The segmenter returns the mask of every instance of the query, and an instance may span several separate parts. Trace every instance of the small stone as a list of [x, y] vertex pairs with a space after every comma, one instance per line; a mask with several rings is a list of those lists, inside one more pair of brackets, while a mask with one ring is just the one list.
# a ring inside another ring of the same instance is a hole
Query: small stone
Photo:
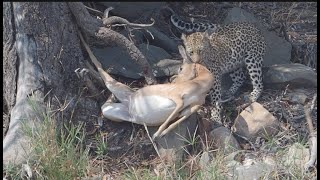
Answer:
[[267, 110], [260, 104], [256, 102], [254, 102], [244, 110], [242, 111], [235, 121], [234, 128], [235, 133], [236, 133], [249, 139], [254, 139], [259, 136], [265, 137], [269, 137], [278, 133], [279, 123], [275, 117]]
[[234, 152], [238, 150], [240, 150], [240, 146], [238, 142], [234, 137], [229, 129], [223, 126], [220, 126], [220, 127], [213, 129], [210, 133], [211, 137], [216, 148], [218, 148], [223, 151], [224, 154], [228, 154]]

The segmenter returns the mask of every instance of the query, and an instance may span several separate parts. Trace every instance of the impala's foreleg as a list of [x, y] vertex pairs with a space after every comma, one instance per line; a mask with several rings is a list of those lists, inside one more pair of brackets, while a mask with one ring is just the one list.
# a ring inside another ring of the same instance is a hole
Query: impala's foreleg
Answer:
[[182, 98], [171, 99], [175, 102], [176, 106], [174, 110], [163, 124], [159, 127], [157, 131], [153, 136], [152, 138], [154, 139], [159, 136], [162, 132], [167, 126], [172, 119], [176, 118], [178, 114], [183, 107], [183, 102]]
[[182, 111], [180, 116], [181, 118], [177, 120], [177, 121], [173, 123], [160, 134], [160, 137], [164, 136], [166, 134], [176, 127], [177, 125], [186, 119], [200, 108], [200, 105], [196, 105]]

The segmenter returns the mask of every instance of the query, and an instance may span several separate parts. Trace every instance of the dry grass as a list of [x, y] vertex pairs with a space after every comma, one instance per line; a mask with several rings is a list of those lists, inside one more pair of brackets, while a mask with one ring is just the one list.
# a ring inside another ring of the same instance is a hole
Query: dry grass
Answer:
[[[38, 124], [36, 130], [25, 124], [21, 127], [26, 136], [30, 138], [31, 142], [30, 142], [32, 149], [32, 155], [27, 158], [27, 163], [22, 165], [16, 166], [12, 164], [4, 168], [4, 172], [3, 172], [5, 179], [23, 179], [27, 178], [42, 179], [75, 179], [79, 177], [85, 177], [88, 166], [89, 158], [88, 149], [83, 146], [83, 142], [85, 137], [85, 133], [82, 126], [66, 125], [64, 127], [61, 131], [57, 131], [54, 118], [50, 113], [50, 107], [49, 106], [45, 113], [43, 114], [41, 124]], [[33, 110], [38, 110], [37, 105], [31, 98], [29, 103]]]

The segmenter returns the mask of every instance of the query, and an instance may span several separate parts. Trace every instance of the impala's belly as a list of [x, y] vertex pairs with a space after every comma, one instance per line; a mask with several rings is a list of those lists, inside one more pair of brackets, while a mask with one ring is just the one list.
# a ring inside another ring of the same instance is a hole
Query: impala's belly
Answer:
[[162, 124], [169, 116], [173, 111], [175, 107], [175, 102], [167, 98], [155, 95], [151, 96], [133, 96], [131, 99], [129, 107], [129, 112], [135, 122], [136, 123], [141, 124], [146, 123], [146, 125], [153, 126], [157, 126]]

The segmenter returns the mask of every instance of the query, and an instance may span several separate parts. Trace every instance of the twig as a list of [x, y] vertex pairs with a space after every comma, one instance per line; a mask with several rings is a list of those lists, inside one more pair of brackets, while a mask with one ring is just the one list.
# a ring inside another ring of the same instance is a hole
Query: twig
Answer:
[[147, 29], [145, 29], [147, 33], [148, 32], [154, 41], [154, 39], [155, 39], [152, 33]]
[[167, 168], [166, 163], [165, 165], [164, 161], [161, 156], [156, 145], [152, 139], [150, 135], [147, 127], [145, 123], [144, 122], [144, 127], [147, 133], [148, 137], [150, 140], [158, 156], [159, 156], [160, 160], [168, 174], [170, 175], [171, 179], [174, 179], [172, 175], [168, 169]]
[[314, 130], [311, 117], [310, 112], [307, 108], [308, 107], [304, 106], [304, 110], [306, 115], [306, 120], [308, 125], [309, 135], [310, 136], [309, 141], [310, 153], [310, 157], [309, 161], [305, 164], [305, 171], [308, 171], [310, 167], [313, 167], [315, 162], [317, 159], [317, 141], [316, 132], [315, 134]]
[[314, 109], [316, 100], [317, 98], [317, 94], [316, 92], [311, 103], [311, 108], [310, 106], [311, 111], [310, 109], [311, 113], [313, 109]]
[[220, 101], [220, 103], [223, 103], [228, 102], [236, 98], [233, 96], [231, 96], [229, 97], [228, 98], [223, 100], [222, 98]]
[[101, 16], [102, 18], [104, 14], [100, 11], [89, 7], [84, 5], [86, 8], [87, 9], [90, 11], [95, 13]]
[[290, 42], [289, 37], [286, 30], [286, 26], [284, 22], [283, 23], [282, 21], [281, 26], [280, 32], [282, 32], [285, 39], [286, 40], [289, 42]]
[[[314, 94], [313, 99], [311, 103], [310, 112], [308, 113], [312, 113], [312, 112], [315, 106], [315, 104], [317, 97], [317, 93], [315, 93], [315, 96]], [[294, 120], [298, 120], [304, 118], [305, 118], [305, 114], [301, 114], [303, 115], [296, 116], [289, 119], [296, 121]]]

